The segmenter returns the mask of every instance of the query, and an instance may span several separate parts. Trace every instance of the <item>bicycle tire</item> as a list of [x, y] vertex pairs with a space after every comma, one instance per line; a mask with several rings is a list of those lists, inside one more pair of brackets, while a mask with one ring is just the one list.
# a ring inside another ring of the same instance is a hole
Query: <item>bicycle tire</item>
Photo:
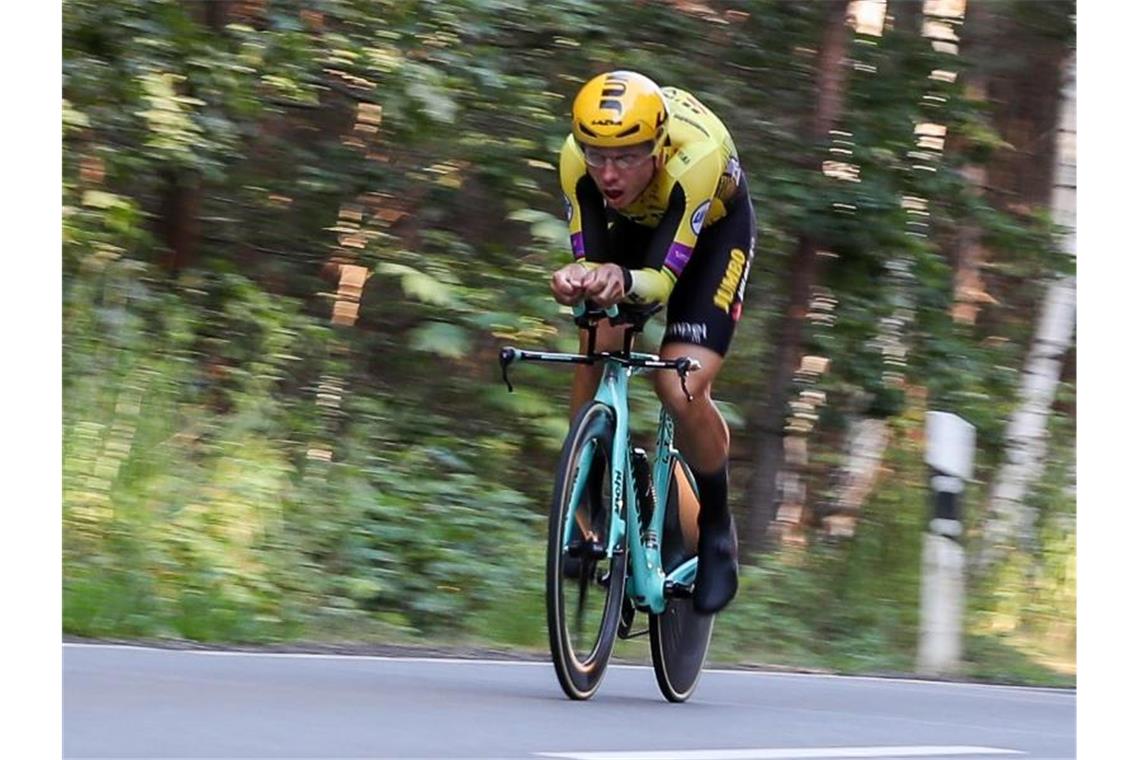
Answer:
[[[595, 401], [585, 406], [576, 417], [564, 444], [556, 477], [548, 526], [546, 582], [547, 623], [551, 656], [560, 685], [568, 697], [577, 700], [589, 699], [598, 689], [612, 653], [620, 622], [628, 559], [624, 546], [617, 547], [611, 557], [597, 556], [597, 547], [605, 547], [612, 525], [612, 502], [606, 498], [610, 479], [610, 460], [614, 435], [614, 416], [609, 406]], [[599, 485], [596, 494], [584, 493], [578, 504], [572, 504], [574, 480], [583, 456], [592, 443], [594, 452], [588, 477]], [[580, 544], [595, 547], [594, 553], [572, 557], [575, 534], [580, 534], [582, 501], [593, 541], [579, 535]], [[575, 523], [569, 543], [565, 540], [567, 523], [573, 519]]]
[[[664, 697], [671, 702], [684, 702], [694, 693], [702, 671], [711, 640], [714, 616], [696, 613], [690, 598], [673, 597], [667, 600], [666, 608], [659, 614], [651, 614], [649, 622], [650, 646], [655, 675], [659, 689]], [[670, 476], [666, 506], [664, 543], [670, 539], [669, 533], [676, 531], [671, 539], [679, 544], [680, 523], [678, 513], [678, 495], [675, 470]], [[668, 572], [681, 563], [679, 559], [664, 569]]]

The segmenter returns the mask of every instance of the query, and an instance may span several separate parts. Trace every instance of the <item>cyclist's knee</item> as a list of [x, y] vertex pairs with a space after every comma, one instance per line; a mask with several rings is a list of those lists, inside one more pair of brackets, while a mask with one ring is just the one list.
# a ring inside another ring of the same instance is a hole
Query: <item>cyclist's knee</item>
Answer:
[[[701, 368], [687, 376], [684, 387], [676, 372], [658, 371], [655, 375], [655, 388], [658, 397], [675, 419], [682, 420], [691, 418], [704, 419], [710, 408], [716, 411], [711, 400], [711, 388], [724, 359], [712, 350], [702, 346], [687, 344], [670, 343], [662, 347], [661, 358], [671, 359], [686, 355], [700, 362]], [[689, 400], [688, 395], [692, 395], [693, 401]]]

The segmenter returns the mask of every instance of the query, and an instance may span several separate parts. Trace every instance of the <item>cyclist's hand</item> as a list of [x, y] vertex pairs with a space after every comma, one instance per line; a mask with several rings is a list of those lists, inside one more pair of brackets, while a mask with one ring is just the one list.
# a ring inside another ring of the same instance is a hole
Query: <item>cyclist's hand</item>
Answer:
[[623, 268], [610, 262], [590, 271], [583, 283], [583, 288], [586, 296], [602, 308], [606, 308], [620, 301], [625, 295]]
[[565, 266], [556, 271], [551, 278], [550, 286], [554, 299], [562, 305], [573, 305], [584, 298], [583, 282], [589, 273], [587, 268], [576, 262]]

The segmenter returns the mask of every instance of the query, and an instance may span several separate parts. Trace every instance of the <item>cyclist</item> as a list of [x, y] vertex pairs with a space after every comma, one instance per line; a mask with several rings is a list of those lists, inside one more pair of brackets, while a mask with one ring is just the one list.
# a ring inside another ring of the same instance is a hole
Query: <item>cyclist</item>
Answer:
[[[577, 94], [572, 107], [572, 131], [561, 149], [560, 174], [575, 261], [554, 272], [549, 283], [555, 299], [566, 306], [587, 298], [604, 307], [620, 302], [635, 305], [667, 303], [667, 325], [659, 354], [664, 358], [691, 356], [703, 367], [686, 380], [694, 401], [688, 402], [676, 373], [656, 373], [655, 392], [674, 418], [676, 443], [693, 471], [700, 494], [698, 568], [693, 600], [697, 612], [718, 612], [735, 596], [738, 583], [736, 530], [727, 504], [729, 431], [711, 398], [711, 387], [722, 364], [740, 314], [755, 241], [754, 213], [734, 143], [723, 123], [690, 93], [671, 87], [660, 88], [646, 76], [630, 71], [610, 71], [588, 81]], [[571, 393], [572, 414], [593, 397], [600, 378], [601, 365], [577, 367]], [[619, 350], [624, 330], [605, 323], [597, 331], [597, 350]]]

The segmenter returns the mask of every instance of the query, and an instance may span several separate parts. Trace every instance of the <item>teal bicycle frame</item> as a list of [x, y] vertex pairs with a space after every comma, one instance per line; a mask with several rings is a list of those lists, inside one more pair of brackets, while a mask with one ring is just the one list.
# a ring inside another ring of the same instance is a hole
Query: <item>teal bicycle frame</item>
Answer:
[[[640, 533], [641, 511], [649, 506], [639, 503], [634, 482], [629, 426], [628, 392], [631, 376], [653, 369], [674, 369], [683, 377], [688, 370], [699, 369], [699, 363], [690, 359], [662, 360], [657, 355], [628, 351], [619, 353], [603, 352], [589, 355], [534, 352], [508, 348], [501, 351], [500, 360], [506, 380], [506, 367], [515, 360], [585, 363], [603, 362], [603, 371], [594, 400], [612, 409], [615, 424], [613, 447], [609, 457], [612, 513], [606, 555], [611, 559], [616, 551], [629, 550], [626, 593], [635, 606], [655, 614], [664, 613], [669, 595], [689, 596], [696, 578], [697, 558], [691, 557], [666, 575], [663, 567], [661, 547], [670, 475], [681, 455], [673, 445], [674, 423], [664, 407], [660, 411], [653, 475], [654, 493], [658, 496], [644, 536]], [[586, 487], [596, 446], [596, 441], [583, 454], [574, 477], [571, 504], [578, 504]], [[563, 536], [563, 546], [570, 544], [576, 516], [569, 510]], [[614, 316], [618, 313], [613, 308], [607, 315]], [[682, 467], [681, 476], [688, 477]]]
[[[627, 592], [634, 605], [660, 615], [666, 608], [666, 589], [690, 588], [695, 581], [697, 558], [691, 558], [667, 575], [662, 564], [660, 541], [663, 532], [670, 473], [679, 454], [673, 446], [673, 420], [663, 408], [660, 414], [653, 476], [654, 492], [659, 495], [644, 536], [636, 529], [630, 532], [630, 526], [641, 526], [641, 511], [650, 505], [640, 505], [634, 485], [629, 431], [628, 386], [635, 369], [606, 358], [595, 400], [609, 406], [615, 414], [615, 434], [610, 458], [613, 516], [607, 551], [609, 557], [624, 544], [630, 553]], [[585, 487], [592, 455], [590, 451], [584, 458], [575, 479], [573, 492], [576, 504]], [[564, 541], [569, 544], [574, 523], [572, 515], [565, 528]], [[632, 353], [630, 359], [658, 360], [654, 355]]]

